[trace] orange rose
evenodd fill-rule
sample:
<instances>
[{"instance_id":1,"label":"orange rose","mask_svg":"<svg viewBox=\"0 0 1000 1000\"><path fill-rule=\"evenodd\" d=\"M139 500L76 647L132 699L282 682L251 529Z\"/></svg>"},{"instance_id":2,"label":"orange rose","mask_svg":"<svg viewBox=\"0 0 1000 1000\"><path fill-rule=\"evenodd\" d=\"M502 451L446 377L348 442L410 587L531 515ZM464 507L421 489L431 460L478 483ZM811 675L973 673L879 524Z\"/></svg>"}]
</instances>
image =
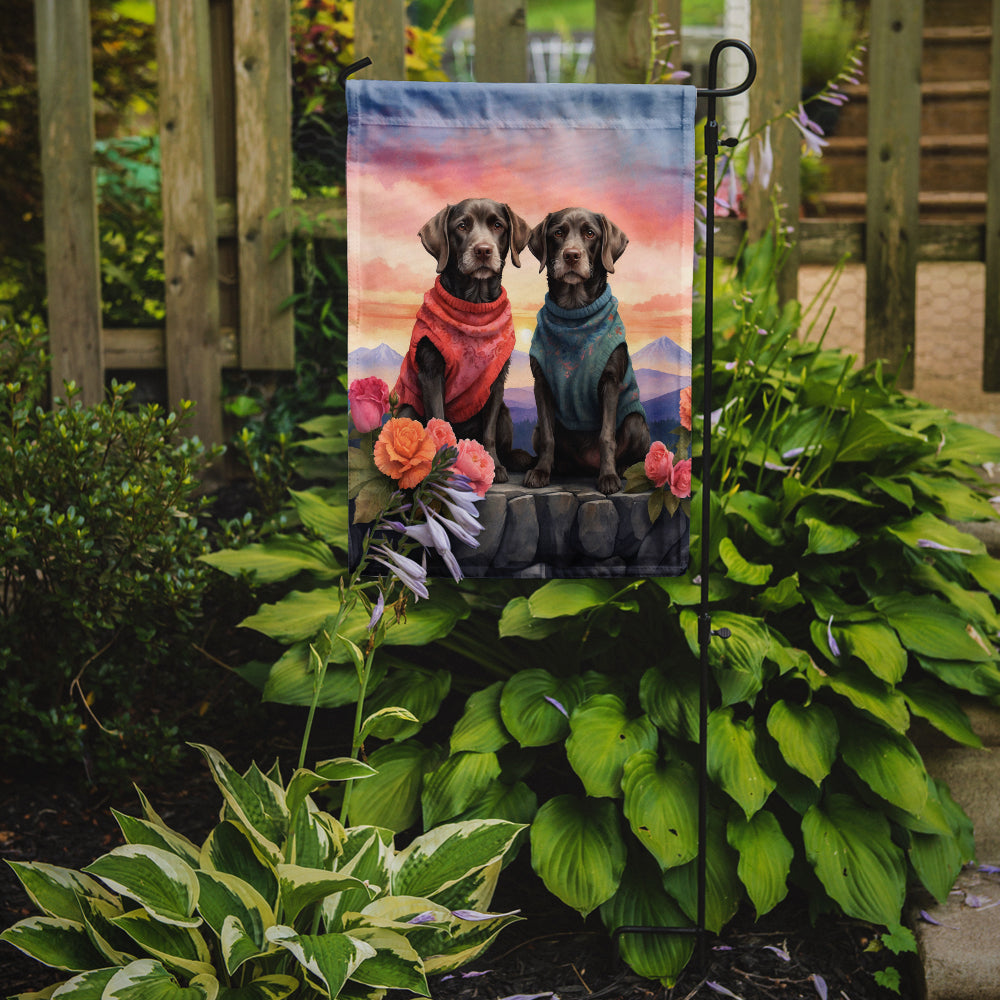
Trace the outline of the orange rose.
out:
<instances>
[{"instance_id":1,"label":"orange rose","mask_svg":"<svg viewBox=\"0 0 1000 1000\"><path fill-rule=\"evenodd\" d=\"M412 488L421 482L429 472L437 449L433 440L419 421L407 418L398 418L388 421L384 426L374 447L374 461L379 470L399 482L401 488Z\"/></svg>"}]
</instances>

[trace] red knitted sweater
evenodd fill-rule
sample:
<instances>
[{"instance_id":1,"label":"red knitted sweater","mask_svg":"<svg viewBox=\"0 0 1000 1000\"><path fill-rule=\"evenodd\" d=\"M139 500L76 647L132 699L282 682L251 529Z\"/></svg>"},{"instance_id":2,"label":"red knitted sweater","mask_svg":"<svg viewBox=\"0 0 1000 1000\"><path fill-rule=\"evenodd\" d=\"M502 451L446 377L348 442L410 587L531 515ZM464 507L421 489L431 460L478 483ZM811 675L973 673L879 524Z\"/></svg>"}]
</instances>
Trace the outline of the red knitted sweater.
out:
<instances>
[{"instance_id":1,"label":"red knitted sweater","mask_svg":"<svg viewBox=\"0 0 1000 1000\"><path fill-rule=\"evenodd\" d=\"M490 303L470 303L453 296L444 289L439 275L433 288L425 294L424 301L417 314L409 349L403 361L395 389L401 404L411 405L421 416L425 415L416 362L416 348L423 337L429 337L445 360L445 419L452 423L466 420L478 413L486 403L492 385L513 351L515 339L511 309L506 291L502 289L499 297Z\"/></svg>"}]
</instances>

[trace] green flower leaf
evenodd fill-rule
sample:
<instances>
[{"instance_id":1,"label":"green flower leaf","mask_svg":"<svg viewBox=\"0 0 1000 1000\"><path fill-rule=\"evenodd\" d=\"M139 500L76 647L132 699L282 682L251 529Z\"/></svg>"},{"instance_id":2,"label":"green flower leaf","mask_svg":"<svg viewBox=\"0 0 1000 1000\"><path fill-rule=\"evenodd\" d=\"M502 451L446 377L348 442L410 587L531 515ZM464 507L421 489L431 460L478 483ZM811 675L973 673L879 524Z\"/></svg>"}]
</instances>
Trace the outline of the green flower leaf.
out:
<instances>
[{"instance_id":1,"label":"green flower leaf","mask_svg":"<svg viewBox=\"0 0 1000 1000\"><path fill-rule=\"evenodd\" d=\"M850 722L850 738L841 741L840 752L845 763L877 794L906 812L917 815L923 811L927 798L927 775L921 757L909 739L898 733L855 717Z\"/></svg>"},{"instance_id":2,"label":"green flower leaf","mask_svg":"<svg viewBox=\"0 0 1000 1000\"><path fill-rule=\"evenodd\" d=\"M378 773L352 788L350 803L350 817L352 825L370 825L400 832L412 826L420 817L420 799L425 773L435 768L440 758L435 751L424 747L415 741L406 741L381 747L369 756L369 763Z\"/></svg>"},{"instance_id":3,"label":"green flower leaf","mask_svg":"<svg viewBox=\"0 0 1000 1000\"><path fill-rule=\"evenodd\" d=\"M416 734L424 724L436 716L443 700L450 690L452 674L448 671L411 668L394 671L387 679L380 684L366 700L365 706L368 711L373 713L388 709L402 709L413 718L381 716L377 734L380 739L404 740Z\"/></svg>"},{"instance_id":4,"label":"green flower leaf","mask_svg":"<svg viewBox=\"0 0 1000 1000\"><path fill-rule=\"evenodd\" d=\"M297 535L276 535L263 542L250 544L237 549L222 550L203 555L199 559L232 576L248 575L256 584L267 584L289 579L300 573L308 573L321 580L333 579L345 572L325 542L311 541Z\"/></svg>"},{"instance_id":5,"label":"green flower leaf","mask_svg":"<svg viewBox=\"0 0 1000 1000\"><path fill-rule=\"evenodd\" d=\"M762 809L749 819L737 816L729 822L727 829L727 841L739 854L737 873L747 892L759 918L772 909L788 894L787 880L795 850L782 831L777 819L771 812Z\"/></svg>"},{"instance_id":6,"label":"green flower leaf","mask_svg":"<svg viewBox=\"0 0 1000 1000\"><path fill-rule=\"evenodd\" d=\"M359 926L351 930L351 936L370 945L375 949L375 955L365 960L351 975L351 979L367 986L382 989L402 989L421 996L430 996L421 957L403 935L387 928Z\"/></svg>"},{"instance_id":7,"label":"green flower leaf","mask_svg":"<svg viewBox=\"0 0 1000 1000\"><path fill-rule=\"evenodd\" d=\"M899 594L875 597L874 604L898 634L904 646L921 655L943 660L966 660L974 662L983 662L996 659L996 653L974 627L952 608L935 597L927 595Z\"/></svg>"},{"instance_id":8,"label":"green flower leaf","mask_svg":"<svg viewBox=\"0 0 1000 1000\"><path fill-rule=\"evenodd\" d=\"M532 593L528 600L529 610L534 617L545 619L576 615L607 603L621 588L613 582L600 579L556 579L548 582Z\"/></svg>"},{"instance_id":9,"label":"green flower leaf","mask_svg":"<svg viewBox=\"0 0 1000 1000\"><path fill-rule=\"evenodd\" d=\"M34 904L48 916L79 922L84 918L80 903L80 896L87 896L113 903L116 899L97 880L74 870L39 862L7 861Z\"/></svg>"},{"instance_id":10,"label":"green flower leaf","mask_svg":"<svg viewBox=\"0 0 1000 1000\"><path fill-rule=\"evenodd\" d=\"M699 730L699 702L700 690L698 674L689 661L672 663L668 672L658 667L651 667L641 677L639 691L639 704L656 725L674 738L697 742Z\"/></svg>"},{"instance_id":11,"label":"green flower leaf","mask_svg":"<svg viewBox=\"0 0 1000 1000\"><path fill-rule=\"evenodd\" d=\"M337 893L352 889L370 891L370 896L374 896L374 890L369 890L361 880L341 872L326 871L297 865L279 864L277 868L283 914L286 919L294 921L305 907L309 906Z\"/></svg>"},{"instance_id":12,"label":"green flower leaf","mask_svg":"<svg viewBox=\"0 0 1000 1000\"><path fill-rule=\"evenodd\" d=\"M622 838L615 803L605 799L581 799L568 794L549 799L539 810L530 831L532 866L551 893L585 916L611 897L618 889L626 863L626 848Z\"/></svg>"},{"instance_id":13,"label":"green flower leaf","mask_svg":"<svg viewBox=\"0 0 1000 1000\"><path fill-rule=\"evenodd\" d=\"M302 523L326 543L338 545L342 549L346 548L348 532L348 509L341 496L341 502L336 504L330 503L316 490L300 491L290 489L289 493L296 511Z\"/></svg>"},{"instance_id":14,"label":"green flower leaf","mask_svg":"<svg viewBox=\"0 0 1000 1000\"><path fill-rule=\"evenodd\" d=\"M501 718L506 729L523 747L548 745L564 738L569 730L569 716L584 697L582 681L576 677L561 679L542 669L529 669L517 673L505 683L500 700Z\"/></svg>"},{"instance_id":15,"label":"green flower leaf","mask_svg":"<svg viewBox=\"0 0 1000 1000\"><path fill-rule=\"evenodd\" d=\"M758 763L756 752L757 737L753 717L740 722L734 718L732 707L713 709L708 718L708 733L707 764L709 777L739 804L748 819L761 808L776 784Z\"/></svg>"},{"instance_id":16,"label":"green flower leaf","mask_svg":"<svg viewBox=\"0 0 1000 1000\"><path fill-rule=\"evenodd\" d=\"M950 738L963 745L976 748L982 747L982 740L974 730L967 715L951 691L932 680L914 680L901 685L901 691L911 712L927 720L932 725Z\"/></svg>"},{"instance_id":17,"label":"green flower leaf","mask_svg":"<svg viewBox=\"0 0 1000 1000\"><path fill-rule=\"evenodd\" d=\"M624 702L615 695L593 695L575 709L570 720L570 735L566 742L566 754L570 765L581 780L588 796L616 798L622 796L621 785L624 764L631 755L640 750L654 750L658 741L657 728L646 715L632 720L626 715Z\"/></svg>"},{"instance_id":18,"label":"green flower leaf","mask_svg":"<svg viewBox=\"0 0 1000 1000\"><path fill-rule=\"evenodd\" d=\"M807 859L827 891L848 916L878 924L891 926L900 922L900 914L905 895L905 866L901 849L893 843L888 821L882 814L843 794L832 794L823 802L810 808L803 819L802 828Z\"/></svg>"},{"instance_id":19,"label":"green flower leaf","mask_svg":"<svg viewBox=\"0 0 1000 1000\"><path fill-rule=\"evenodd\" d=\"M808 777L818 786L831 771L836 755L839 735L836 720L832 711L826 706L816 702L804 706L778 699L768 713L767 730L778 744L784 759L789 765Z\"/></svg>"},{"instance_id":20,"label":"green flower leaf","mask_svg":"<svg viewBox=\"0 0 1000 1000\"><path fill-rule=\"evenodd\" d=\"M192 979L187 987L180 986L174 977L160 962L149 959L142 959L131 963L124 968L116 971L105 987L101 1000L215 1000L219 990L219 983L211 974L199 974Z\"/></svg>"},{"instance_id":21,"label":"green flower leaf","mask_svg":"<svg viewBox=\"0 0 1000 1000\"><path fill-rule=\"evenodd\" d=\"M732 540L728 537L720 540L719 547L719 554L727 569L727 576L736 582L750 586L762 586L767 583L773 571L773 564L756 564L748 562L739 552Z\"/></svg>"},{"instance_id":22,"label":"green flower leaf","mask_svg":"<svg viewBox=\"0 0 1000 1000\"><path fill-rule=\"evenodd\" d=\"M808 542L805 555L830 555L839 553L847 550L857 543L860 536L848 526L831 524L818 519L806 517L803 522L808 527Z\"/></svg>"},{"instance_id":23,"label":"green flower leaf","mask_svg":"<svg viewBox=\"0 0 1000 1000\"><path fill-rule=\"evenodd\" d=\"M421 799L425 828L430 828L446 820L453 819L466 809L499 777L501 770L495 753L460 752L449 756L437 769L426 776Z\"/></svg>"},{"instance_id":24,"label":"green flower leaf","mask_svg":"<svg viewBox=\"0 0 1000 1000\"><path fill-rule=\"evenodd\" d=\"M163 923L141 908L112 918L112 923L126 934L149 954L160 960L170 969L181 971L187 976L212 975L214 970L209 949L201 933L193 928Z\"/></svg>"},{"instance_id":25,"label":"green flower leaf","mask_svg":"<svg viewBox=\"0 0 1000 1000\"><path fill-rule=\"evenodd\" d=\"M463 751L494 752L511 742L511 736L503 725L500 708L500 697L503 687L503 682L499 681L471 695L466 702L465 709L462 716L455 725L451 736L450 747L452 753Z\"/></svg>"}]
</instances>

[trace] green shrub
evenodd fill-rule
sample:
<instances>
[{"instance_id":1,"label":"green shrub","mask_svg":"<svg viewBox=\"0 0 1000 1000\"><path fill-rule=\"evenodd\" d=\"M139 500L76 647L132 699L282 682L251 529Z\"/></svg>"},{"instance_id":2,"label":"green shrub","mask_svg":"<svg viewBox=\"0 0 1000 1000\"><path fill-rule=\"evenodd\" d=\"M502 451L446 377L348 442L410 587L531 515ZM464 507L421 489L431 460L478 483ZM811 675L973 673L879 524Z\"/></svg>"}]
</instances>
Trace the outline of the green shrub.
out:
<instances>
[{"instance_id":1,"label":"green shrub","mask_svg":"<svg viewBox=\"0 0 1000 1000\"><path fill-rule=\"evenodd\" d=\"M209 580L198 558L207 548L205 531L197 522L204 503L193 499L207 456L204 446L184 433L188 404L177 414L164 414L156 405L129 409L130 386L113 385L104 403L83 407L72 384L50 410L43 407L45 365L39 325L1 324L0 447L5 459L0 464L0 670L3 676L0 733L12 758L61 764L82 758L95 769L126 767L131 759L156 763L160 754L176 754L176 732L152 710L159 684L170 685L191 661L187 640L197 624L201 600Z\"/></svg>"},{"instance_id":2,"label":"green shrub","mask_svg":"<svg viewBox=\"0 0 1000 1000\"><path fill-rule=\"evenodd\" d=\"M451 971L477 957L517 913L487 913L502 862L522 828L506 822L450 824L397 850L390 831L361 825L346 829L331 815L318 809L310 795L329 783L370 778L373 769L351 758L339 758L296 770L286 787L276 766L266 773L254 765L241 775L215 750L201 746L225 803L220 821L200 846L166 826L142 795L143 819L115 813L127 842L78 872L48 864L18 861L10 865L41 913L12 925L0 937L52 968L75 974L58 991L65 996L243 998L381 998L392 988L428 997L427 974Z\"/></svg>"}]
</instances>

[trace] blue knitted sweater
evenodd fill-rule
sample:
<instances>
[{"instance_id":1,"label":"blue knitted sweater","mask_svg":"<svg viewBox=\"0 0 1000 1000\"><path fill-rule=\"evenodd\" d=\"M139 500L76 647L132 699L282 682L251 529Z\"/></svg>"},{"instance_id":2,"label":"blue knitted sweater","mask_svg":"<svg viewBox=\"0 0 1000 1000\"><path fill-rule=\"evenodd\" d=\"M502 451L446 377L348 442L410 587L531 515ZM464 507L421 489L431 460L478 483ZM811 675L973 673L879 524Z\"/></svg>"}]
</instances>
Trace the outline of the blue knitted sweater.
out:
<instances>
[{"instance_id":1,"label":"blue knitted sweater","mask_svg":"<svg viewBox=\"0 0 1000 1000\"><path fill-rule=\"evenodd\" d=\"M600 428L601 418L598 384L608 359L615 348L625 342L625 329L617 311L618 301L608 288L591 305L568 311L557 306L547 293L542 309L537 313L536 327L532 339L529 354L539 362L554 396L557 419L568 430L596 430ZM645 417L633 368L629 359L618 404L616 429L629 413L638 412Z\"/></svg>"}]
</instances>

